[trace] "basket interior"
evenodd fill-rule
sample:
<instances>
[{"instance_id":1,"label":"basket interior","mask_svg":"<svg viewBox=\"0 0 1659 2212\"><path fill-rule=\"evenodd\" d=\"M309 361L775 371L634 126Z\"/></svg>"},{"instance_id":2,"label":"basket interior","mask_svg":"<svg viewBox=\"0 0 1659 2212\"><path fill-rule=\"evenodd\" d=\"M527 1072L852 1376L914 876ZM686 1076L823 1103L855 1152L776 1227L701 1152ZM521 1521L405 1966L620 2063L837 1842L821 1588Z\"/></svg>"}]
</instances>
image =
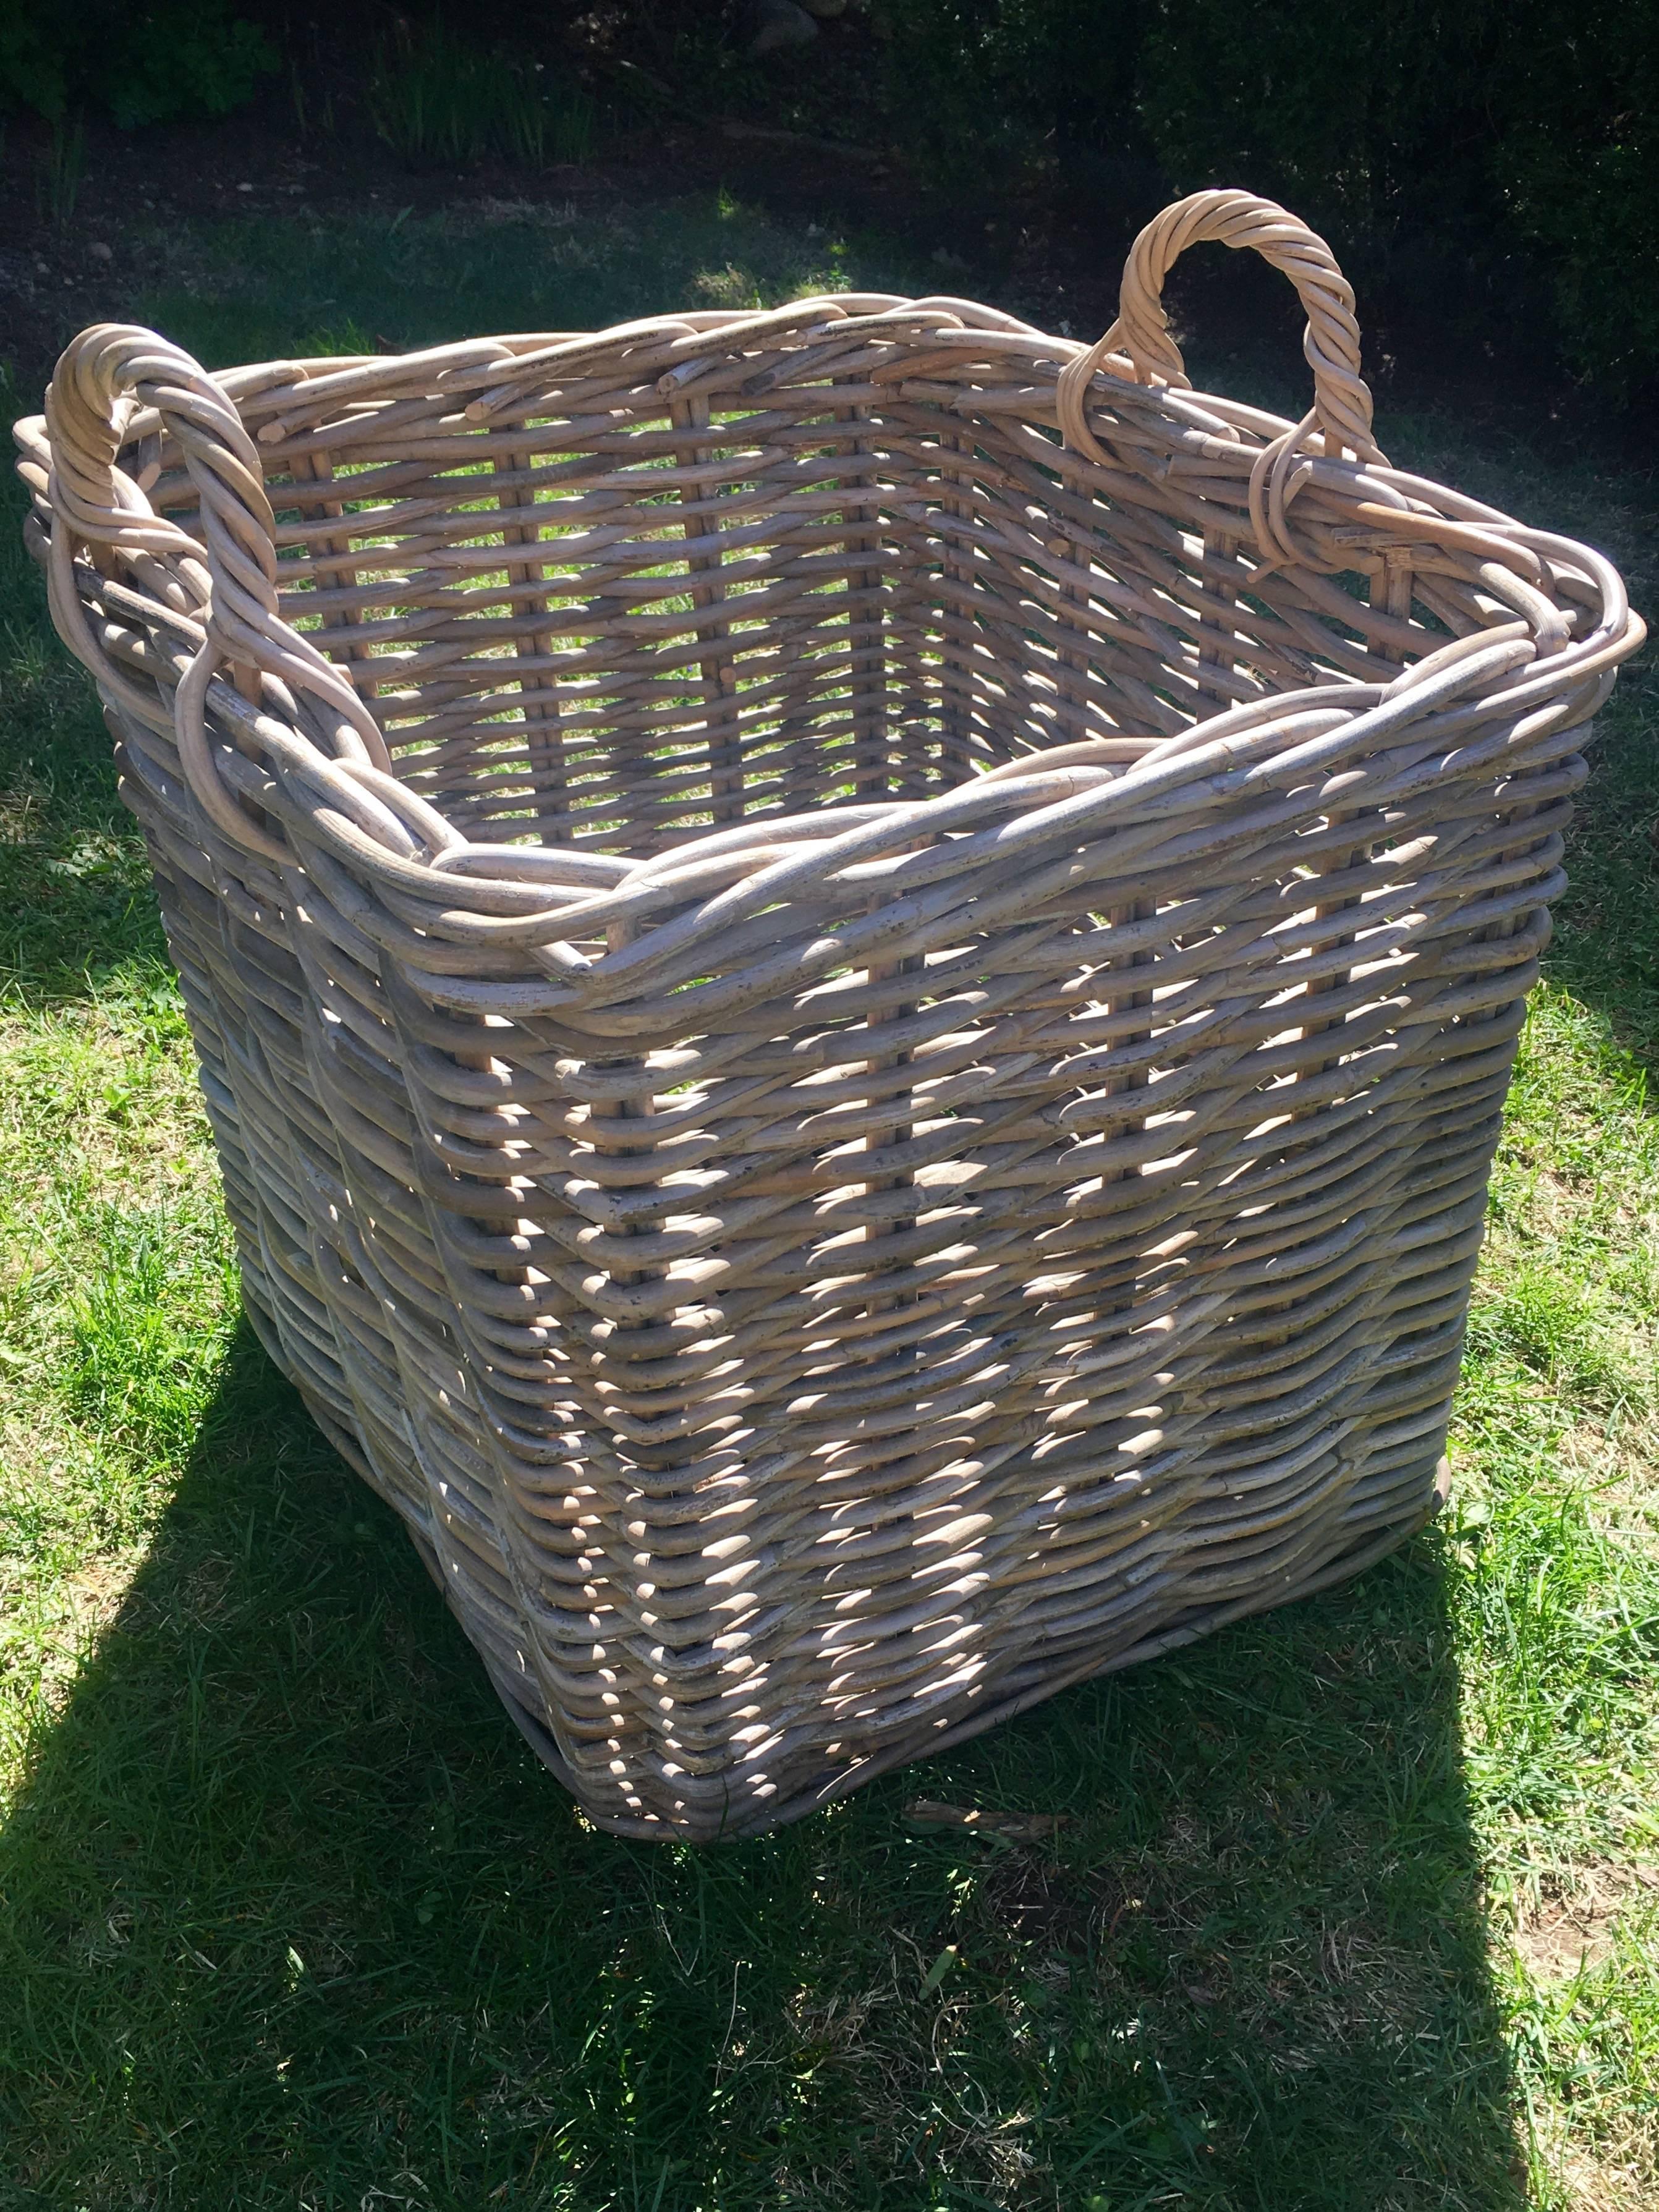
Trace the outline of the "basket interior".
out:
<instances>
[{"instance_id":1,"label":"basket interior","mask_svg":"<svg viewBox=\"0 0 1659 2212\"><path fill-rule=\"evenodd\" d=\"M402 774L476 841L528 840L645 854L742 819L884 799L916 799L1033 750L1095 737L1163 738L1244 701L1342 677L1377 681L1479 619L1455 580L1418 580L1398 605L1362 575L1256 574L1253 548L1192 520L1193 497L1171 497L1176 418L1160 447L1158 396L1138 391L1124 417L1121 471L1081 462L1018 407L970 413L929 398L914 372L881 386L797 382L747 356L728 365L726 387L665 400L654 381L620 391L615 369L555 391L528 389L475 418L454 396L393 382L343 403L289 390L260 445L277 521L283 614L350 671L380 719ZM190 521L189 481L155 441L124 458L160 507Z\"/></svg>"}]
</instances>

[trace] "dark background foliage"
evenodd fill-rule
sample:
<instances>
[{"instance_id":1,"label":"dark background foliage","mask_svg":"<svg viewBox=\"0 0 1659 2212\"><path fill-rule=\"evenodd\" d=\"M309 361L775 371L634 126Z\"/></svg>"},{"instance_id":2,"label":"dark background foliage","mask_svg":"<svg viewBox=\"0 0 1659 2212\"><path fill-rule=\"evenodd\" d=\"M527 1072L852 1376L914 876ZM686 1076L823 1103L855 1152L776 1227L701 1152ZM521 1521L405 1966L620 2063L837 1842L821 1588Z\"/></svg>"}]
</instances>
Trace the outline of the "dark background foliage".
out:
<instances>
[{"instance_id":1,"label":"dark background foliage","mask_svg":"<svg viewBox=\"0 0 1659 2212\"><path fill-rule=\"evenodd\" d=\"M474 34L462 11L337 0L320 21L311 0L93 0L72 12L52 0L0 5L0 101L63 124L84 110L131 129L221 115L256 99L315 125L378 131L401 156L580 157L609 137L734 121L811 133L881 152L922 198L968 220L1012 206L1098 229L1109 248L1176 191L1237 181L1282 198L1335 240L1376 319L1430 321L1465 352L1545 355L1616 408L1653 398L1659 347L1659 0L1586 0L1571 11L1536 0L1402 0L1383 11L1355 0L1285 0L1241 9L1235 0L852 0L804 44L754 52L764 0L527 0L499 33ZM467 117L433 116L426 84L465 81ZM550 118L540 128L525 104L532 70Z\"/></svg>"}]
</instances>

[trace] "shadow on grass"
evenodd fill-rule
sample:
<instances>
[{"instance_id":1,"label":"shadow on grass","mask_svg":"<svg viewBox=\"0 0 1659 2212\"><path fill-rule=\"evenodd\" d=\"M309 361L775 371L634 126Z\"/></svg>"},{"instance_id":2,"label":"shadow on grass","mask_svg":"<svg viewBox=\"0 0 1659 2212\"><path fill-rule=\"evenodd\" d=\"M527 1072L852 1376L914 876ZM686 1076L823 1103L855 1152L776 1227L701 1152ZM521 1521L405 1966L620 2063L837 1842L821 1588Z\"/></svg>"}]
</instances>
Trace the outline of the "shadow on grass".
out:
<instances>
[{"instance_id":1,"label":"shadow on grass","mask_svg":"<svg viewBox=\"0 0 1659 2212\"><path fill-rule=\"evenodd\" d=\"M1497 2208L1518 2203L1512 2097L1483 1954L1443 1590L1431 1537L1362 1580L1153 1666L1075 1691L945 1761L892 1778L769 1839L700 1851L626 1844L594 1832L529 1755L392 1519L336 1460L243 1327L176 1495L118 1615L40 1743L0 1850L0 2200L15 2204L622 2208L1097 2206ZM1018 1845L906 1825L915 1796L1063 1815L1051 1839Z\"/></svg>"},{"instance_id":2,"label":"shadow on grass","mask_svg":"<svg viewBox=\"0 0 1659 2212\"><path fill-rule=\"evenodd\" d=\"M1597 1010L1607 1021L1610 1042L1632 1054L1649 1075L1650 1106L1659 1108L1659 659L1650 648L1621 678L1621 690L1601 720L1600 738L1589 754L1591 774L1578 809L1566 857L1570 888L1559 912L1546 970L1552 981Z\"/></svg>"}]
</instances>

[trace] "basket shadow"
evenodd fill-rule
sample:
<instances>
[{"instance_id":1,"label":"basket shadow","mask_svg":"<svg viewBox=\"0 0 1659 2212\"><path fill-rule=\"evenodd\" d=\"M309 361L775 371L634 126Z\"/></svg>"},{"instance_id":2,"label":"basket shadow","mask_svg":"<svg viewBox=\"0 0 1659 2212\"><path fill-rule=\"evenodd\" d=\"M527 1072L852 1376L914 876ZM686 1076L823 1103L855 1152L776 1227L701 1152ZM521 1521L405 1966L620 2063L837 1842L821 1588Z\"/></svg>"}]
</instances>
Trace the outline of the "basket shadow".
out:
<instances>
[{"instance_id":1,"label":"basket shadow","mask_svg":"<svg viewBox=\"0 0 1659 2212\"><path fill-rule=\"evenodd\" d=\"M1654 894L1659 871L1659 687L1651 648L1637 665L1627 693L1603 718L1609 727L1590 756L1591 774L1567 843L1568 889L1544 968L1545 978L1593 1009L1606 1024L1608 1042L1631 1054L1650 1079L1659 1075L1659 942Z\"/></svg>"},{"instance_id":2,"label":"basket shadow","mask_svg":"<svg viewBox=\"0 0 1659 2212\"><path fill-rule=\"evenodd\" d=\"M1481 1938L1478 1866L1462 1786L1449 1623L1431 1537L1354 1583L1152 1665L1076 1690L941 1761L908 1771L771 1838L713 1850L629 1844L595 1832L532 1758L392 1518L333 1456L244 1325L190 1465L121 1608L40 1745L0 1846L0 2180L31 2203L608 2207L1141 2205L1492 2208L1520 2203L1512 2091ZM1012 1839L907 1819L915 1799L1055 1816Z\"/></svg>"}]
</instances>

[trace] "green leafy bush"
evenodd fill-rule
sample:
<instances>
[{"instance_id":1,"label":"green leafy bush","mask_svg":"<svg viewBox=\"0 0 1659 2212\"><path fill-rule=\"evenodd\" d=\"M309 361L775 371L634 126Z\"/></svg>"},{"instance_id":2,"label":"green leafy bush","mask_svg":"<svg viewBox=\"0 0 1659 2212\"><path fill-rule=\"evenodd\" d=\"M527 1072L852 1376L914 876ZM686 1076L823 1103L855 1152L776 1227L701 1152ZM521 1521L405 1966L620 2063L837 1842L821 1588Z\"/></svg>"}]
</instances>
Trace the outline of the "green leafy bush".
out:
<instances>
[{"instance_id":1,"label":"green leafy bush","mask_svg":"<svg viewBox=\"0 0 1659 2212\"><path fill-rule=\"evenodd\" d=\"M26 3L0 9L0 109L20 106L53 121L62 118L68 106L69 76L66 63L70 43L58 24L52 21L45 8L31 9Z\"/></svg>"},{"instance_id":2,"label":"green leafy bush","mask_svg":"<svg viewBox=\"0 0 1659 2212\"><path fill-rule=\"evenodd\" d=\"M1240 9L1234 0L1190 0L1179 9L1160 5L1149 22L1137 73L1137 102L1150 142L1170 176L1184 188L1244 176L1350 231L1378 237L1409 217L1424 184L1432 175L1437 190L1482 157L1478 114L1485 77L1479 65L1492 12L1490 0L1465 0L1449 11L1431 0L1402 0L1382 12L1334 0L1285 0L1272 8Z\"/></svg>"},{"instance_id":3,"label":"green leafy bush","mask_svg":"<svg viewBox=\"0 0 1659 2212\"><path fill-rule=\"evenodd\" d=\"M1592 0L1569 13L1536 0L1403 0L1385 12L1347 0L1276 0L1273 7L1240 8L1235 0L874 0L884 64L878 76L886 121L911 161L941 191L983 202L1046 197L1119 237L1179 191L1234 182L1280 198L1333 237L1349 270L1375 303L1432 301L1435 319L1476 341L1538 349L1549 341L1551 295L1561 350L1615 397L1652 381L1659 356L1659 8Z\"/></svg>"},{"instance_id":4,"label":"green leafy bush","mask_svg":"<svg viewBox=\"0 0 1659 2212\"><path fill-rule=\"evenodd\" d=\"M1543 252L1552 272L1564 345L1571 356L1615 397L1653 383L1659 358L1659 9L1589 0L1568 19L1539 14L1520 39L1507 40L1494 88L1494 110L1504 120L1492 153L1506 218Z\"/></svg>"},{"instance_id":5,"label":"green leafy bush","mask_svg":"<svg viewBox=\"0 0 1659 2212\"><path fill-rule=\"evenodd\" d=\"M72 106L86 105L107 115L123 128L229 113L252 99L261 76L277 67L277 56L263 30L238 14L231 0L161 0L149 8L101 0L74 14L41 0L0 0L0 107L20 106L55 122Z\"/></svg>"},{"instance_id":6,"label":"green leafy bush","mask_svg":"<svg viewBox=\"0 0 1659 2212\"><path fill-rule=\"evenodd\" d=\"M164 4L118 15L102 76L101 102L122 128L198 116L216 117L233 112L252 100L260 77L276 68L278 58L258 26L235 16L224 0L164 0Z\"/></svg>"},{"instance_id":7,"label":"green leafy bush","mask_svg":"<svg viewBox=\"0 0 1659 2212\"><path fill-rule=\"evenodd\" d=\"M1517 304L1517 261L1532 260L1553 293L1562 348L1581 369L1620 395L1653 377L1659 335L1659 10L1593 0L1568 16L1534 0L1465 0L1449 10L1431 0L1407 0L1381 15L1334 0L1284 0L1271 9L1240 10L1229 0L1160 5L1139 55L1136 95L1149 143L1175 188L1239 179L1283 197L1300 212L1340 233L1352 267L1379 269L1431 238L1472 276L1478 300L1443 299L1442 314L1480 313L1491 326Z\"/></svg>"},{"instance_id":8,"label":"green leafy bush","mask_svg":"<svg viewBox=\"0 0 1659 2212\"><path fill-rule=\"evenodd\" d=\"M1081 163L1135 164L1137 72L1151 8L1141 0L876 0L872 21L882 47L888 108L908 153L940 185L976 196L1049 176L1066 178Z\"/></svg>"}]
</instances>

